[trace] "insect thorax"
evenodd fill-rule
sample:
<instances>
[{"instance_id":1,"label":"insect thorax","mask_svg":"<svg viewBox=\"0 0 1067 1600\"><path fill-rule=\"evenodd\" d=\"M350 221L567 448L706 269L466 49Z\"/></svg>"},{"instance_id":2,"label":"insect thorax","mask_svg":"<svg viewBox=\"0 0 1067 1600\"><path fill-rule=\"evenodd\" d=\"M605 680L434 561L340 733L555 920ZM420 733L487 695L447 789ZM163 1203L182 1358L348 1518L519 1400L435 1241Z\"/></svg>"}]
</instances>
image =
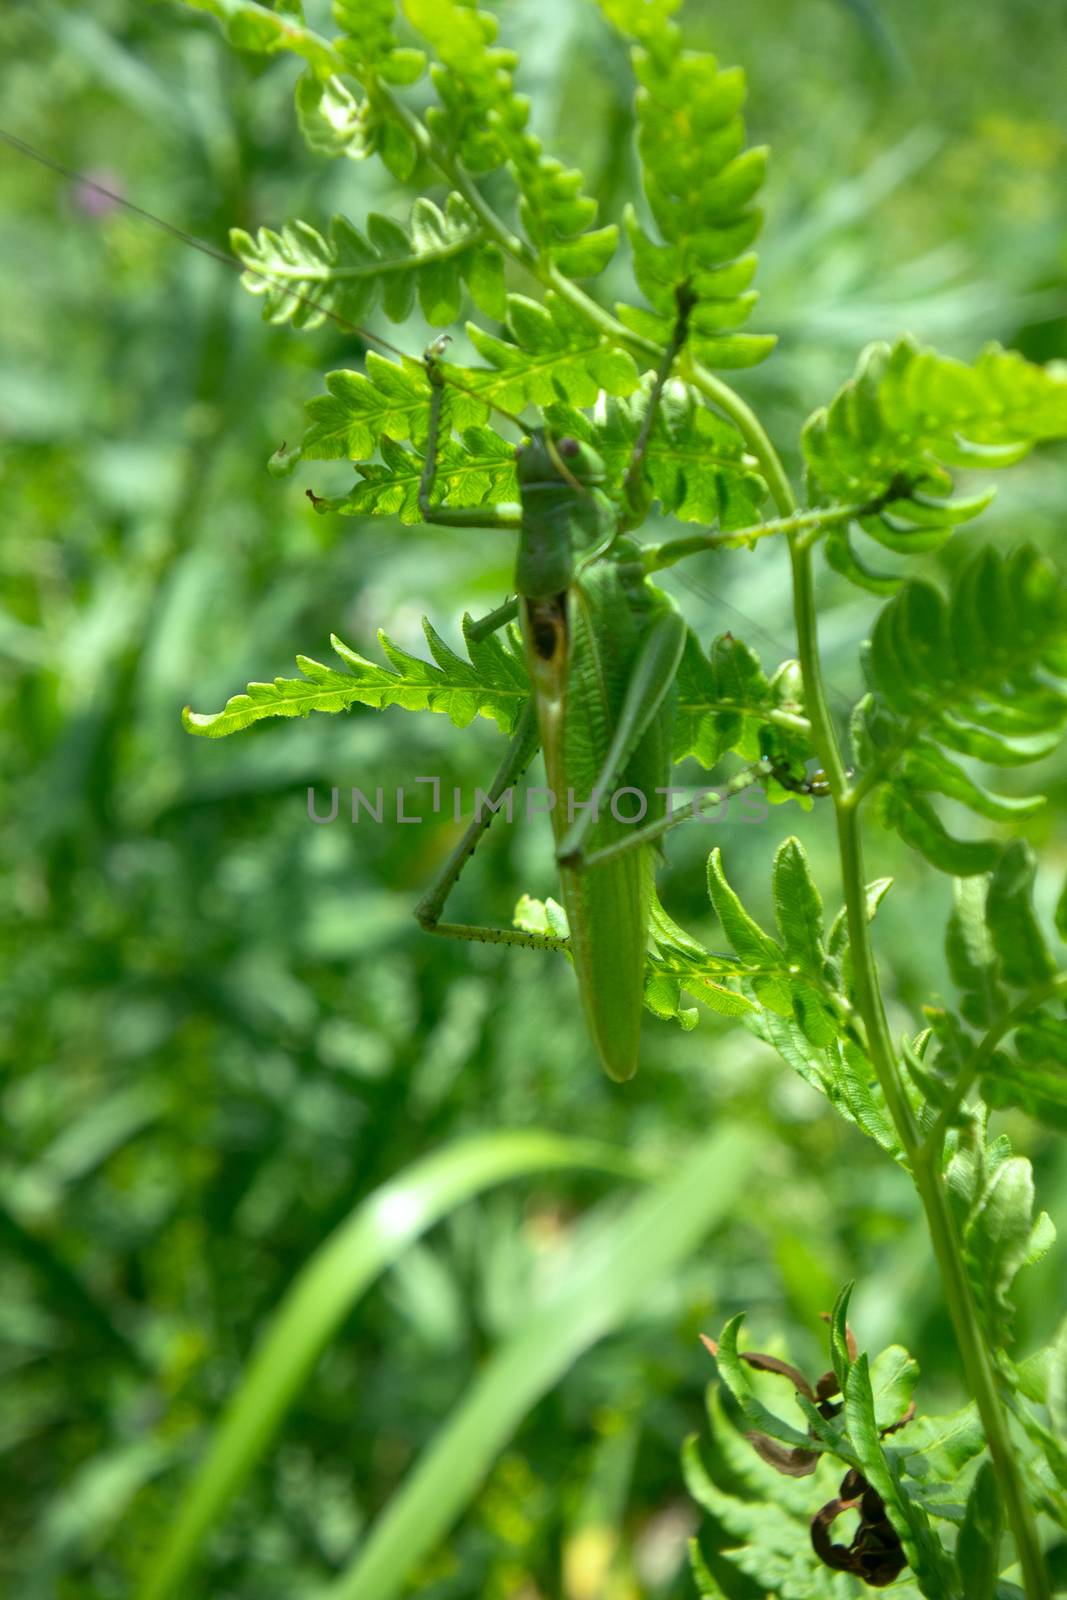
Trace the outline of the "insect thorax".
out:
<instances>
[{"instance_id":1,"label":"insect thorax","mask_svg":"<svg viewBox=\"0 0 1067 1600\"><path fill-rule=\"evenodd\" d=\"M610 536L612 512L606 497L600 491L578 490L558 481L524 484L522 494L522 519L516 568L515 592L530 599L549 599L565 591L572 581L576 559Z\"/></svg>"}]
</instances>

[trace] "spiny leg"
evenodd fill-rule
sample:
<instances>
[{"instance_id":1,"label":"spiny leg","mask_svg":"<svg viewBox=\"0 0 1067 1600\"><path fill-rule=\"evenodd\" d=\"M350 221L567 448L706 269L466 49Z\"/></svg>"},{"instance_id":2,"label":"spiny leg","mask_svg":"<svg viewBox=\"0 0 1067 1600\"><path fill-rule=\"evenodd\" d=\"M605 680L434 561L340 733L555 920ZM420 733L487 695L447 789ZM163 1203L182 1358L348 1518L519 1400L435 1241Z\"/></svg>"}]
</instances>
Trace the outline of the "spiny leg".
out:
<instances>
[{"instance_id":1,"label":"spiny leg","mask_svg":"<svg viewBox=\"0 0 1067 1600\"><path fill-rule=\"evenodd\" d=\"M539 950L564 951L569 947L566 939L519 930L440 922L439 918L448 897L495 815L494 807L508 788L521 776L539 747L536 711L532 699L526 703L513 736L488 793L488 802L481 807L417 906L415 915L423 931L458 940L518 946Z\"/></svg>"},{"instance_id":2,"label":"spiny leg","mask_svg":"<svg viewBox=\"0 0 1067 1600\"><path fill-rule=\"evenodd\" d=\"M660 710L676 676L684 648L687 629L683 618L672 608L661 613L650 625L642 641L632 668L612 740L590 796L590 806L572 823L559 846L556 858L562 866L581 867L584 842L596 820L595 809L601 799L612 790L651 723Z\"/></svg>"},{"instance_id":3,"label":"spiny leg","mask_svg":"<svg viewBox=\"0 0 1067 1600\"><path fill-rule=\"evenodd\" d=\"M427 351L424 364L431 387L431 393L425 456L418 489L418 503L420 514L426 523L454 527L519 529L521 525L521 508L517 505L501 505L466 508L450 508L433 505L430 499L436 475L440 442L441 418L445 392L445 378L437 362L435 350Z\"/></svg>"},{"instance_id":4,"label":"spiny leg","mask_svg":"<svg viewBox=\"0 0 1067 1600\"><path fill-rule=\"evenodd\" d=\"M766 762L761 762L736 774L725 782L708 791L704 791L680 810L645 825L576 861L575 866L585 870L617 860L633 850L655 842L676 826L696 818L703 812L772 775Z\"/></svg>"},{"instance_id":5,"label":"spiny leg","mask_svg":"<svg viewBox=\"0 0 1067 1600\"><path fill-rule=\"evenodd\" d=\"M535 709L532 699L526 705L489 792L487 802L477 814L416 907L416 918L424 931L455 939L513 945L537 949L566 950L568 941L514 929L482 928L472 925L442 923L439 918L450 893L495 815L493 808L528 765L540 744ZM485 527L520 527L522 517L519 507L443 508L430 504L437 463L445 379L436 361L436 353L431 349L426 358L426 369L432 389L425 458L418 491L419 508L425 522L454 526ZM482 639L517 613L517 602L510 602L471 625L468 637Z\"/></svg>"},{"instance_id":6,"label":"spiny leg","mask_svg":"<svg viewBox=\"0 0 1067 1600\"><path fill-rule=\"evenodd\" d=\"M679 810L636 829L632 832L587 855L582 855L572 864L583 871L618 860L633 850L656 842L676 826L695 819L703 812L758 783L764 783L772 776L784 789L817 798L830 794L823 773L819 770L809 779L800 780L792 779L766 757L739 772L725 782L701 793ZM848 777L854 776L853 769L848 769Z\"/></svg>"},{"instance_id":7,"label":"spiny leg","mask_svg":"<svg viewBox=\"0 0 1067 1600\"><path fill-rule=\"evenodd\" d=\"M479 619L465 620L464 629L465 636L471 643L480 643L501 627L517 618L519 602L517 597L513 597Z\"/></svg>"},{"instance_id":8,"label":"spiny leg","mask_svg":"<svg viewBox=\"0 0 1067 1600\"><path fill-rule=\"evenodd\" d=\"M672 336L665 350L656 374L645 415L636 441L623 485L625 503L638 518L644 514L637 492L642 473L649 440L661 402L664 389L678 355L686 342L690 315L698 300L688 282L677 287L676 298L677 313Z\"/></svg>"}]
</instances>

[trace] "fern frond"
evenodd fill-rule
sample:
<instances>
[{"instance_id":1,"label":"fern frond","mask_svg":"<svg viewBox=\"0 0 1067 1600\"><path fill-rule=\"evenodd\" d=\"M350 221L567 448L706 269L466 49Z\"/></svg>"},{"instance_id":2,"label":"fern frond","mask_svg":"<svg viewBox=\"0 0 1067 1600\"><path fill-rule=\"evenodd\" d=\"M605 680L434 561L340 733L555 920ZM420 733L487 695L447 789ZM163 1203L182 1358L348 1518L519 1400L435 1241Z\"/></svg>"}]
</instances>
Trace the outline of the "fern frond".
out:
<instances>
[{"instance_id":1,"label":"fern frond","mask_svg":"<svg viewBox=\"0 0 1067 1600\"><path fill-rule=\"evenodd\" d=\"M489 366L473 368L441 363L447 382L442 393L441 434L484 424L493 405L515 413L530 404L546 407L564 400L575 406L591 406L601 394L626 395L638 385L638 372L631 356L614 348L551 294L543 305L515 294L507 297L506 325L510 338L496 337L469 323L467 333ZM368 352L365 375L348 369L327 375L327 393L308 402L310 422L298 452L287 458L290 467L299 459L364 459L373 453L383 435L421 445L426 439L431 389L423 364L413 360L397 363ZM689 427L690 471L699 470L698 440L715 441L720 454L737 462L733 475L752 490L759 481L750 469L740 469L741 438L704 410L710 422L694 419ZM584 428L583 437L591 437L584 419L577 426ZM705 471L716 471L713 457Z\"/></svg>"},{"instance_id":2,"label":"fern frond","mask_svg":"<svg viewBox=\"0 0 1067 1600\"><path fill-rule=\"evenodd\" d=\"M676 380L665 386L645 451L642 471L651 499L659 500L662 511L683 521L714 522L725 531L752 526L760 521L760 509L767 496L766 484L751 465L740 433L701 402L691 388ZM609 483L622 484L646 415L653 382L652 374L646 374L637 391L626 397L601 396L591 420L563 406L546 407L545 416L558 433L573 433L593 444L607 465Z\"/></svg>"},{"instance_id":3,"label":"fern frond","mask_svg":"<svg viewBox=\"0 0 1067 1600\"><path fill-rule=\"evenodd\" d=\"M295 104L298 122L305 141L316 153L334 158L344 155L354 159L363 159L373 153L376 147L374 120L367 100L358 100L336 75L325 80L310 70L301 76L296 85Z\"/></svg>"},{"instance_id":4,"label":"fern frond","mask_svg":"<svg viewBox=\"0 0 1067 1600\"><path fill-rule=\"evenodd\" d=\"M854 1008L847 949L838 919L828 936L823 931L821 903L801 844L791 838L778 848L771 877L779 939L773 938L752 918L726 879L718 849L708 859L708 887L712 905L741 967L735 976L742 992L757 1003L741 1020L747 1028L772 1046L798 1075L825 1096L844 1118L853 1123L896 1159L904 1159L900 1143L868 1059L854 1037L850 1021ZM869 894L870 915L876 909L880 894Z\"/></svg>"},{"instance_id":5,"label":"fern frond","mask_svg":"<svg viewBox=\"0 0 1067 1600\"><path fill-rule=\"evenodd\" d=\"M650 384L647 379L632 397L607 395L596 380L617 383L637 378L628 357L618 365L597 342L580 351L555 340L539 357L530 351L528 366L517 347L491 341L506 351L510 366L496 372L445 365L443 371L457 380L442 390L441 435L481 427L497 400L509 410L546 393L568 390L586 403L598 400L593 418L561 402L543 404L545 419L560 437L567 432L592 444L604 458L610 485L622 484L645 415ZM646 448L644 467L649 491L665 512L687 521L716 523L726 531L758 524L767 486L748 463L741 436L680 384L673 384L665 394ZM307 402L310 423L297 450L290 451L275 471L290 471L300 459L367 461L383 440L408 440L420 448L426 441L431 389L423 364L415 361L397 363L368 352L365 373L345 369L326 375L327 393ZM501 480L504 498L514 498L517 491L511 474ZM409 490L412 464L394 455ZM513 448L500 438L493 455ZM453 504L479 504L481 500L449 500ZM545 323L537 317L532 325L543 332Z\"/></svg>"},{"instance_id":6,"label":"fern frond","mask_svg":"<svg viewBox=\"0 0 1067 1600\"><path fill-rule=\"evenodd\" d=\"M758 262L749 249L759 232L763 216L752 204L764 180L767 153L763 148L746 149L742 109L746 83L741 69L720 70L713 55L682 50L680 32L670 19L671 8L602 0L603 9L619 29L639 41L631 54L638 87L636 104L643 187L662 242L655 241L628 207L625 220L637 283L652 310L618 304L616 314L632 330L666 345L676 317L676 291L686 284L697 299L689 321L689 349L710 367L746 367L763 359L775 345L774 337L738 333L758 299L751 286Z\"/></svg>"},{"instance_id":7,"label":"fern frond","mask_svg":"<svg viewBox=\"0 0 1067 1600\"><path fill-rule=\"evenodd\" d=\"M720 853L717 849L708 860L708 891L724 931L740 961L754 997L775 1015L794 1019L806 1039L822 1048L835 1039L839 1028L826 996L820 993L824 955L821 950L813 968L809 961L810 941L805 939L805 962L797 962L794 947L799 923L782 918L778 903L780 943L765 933L744 909L723 875ZM804 855L796 839L786 843L802 863ZM820 930L814 937L821 944L821 909L816 917ZM810 891L815 892L805 865L803 871ZM782 850L775 864L776 879L780 874Z\"/></svg>"},{"instance_id":8,"label":"fern frond","mask_svg":"<svg viewBox=\"0 0 1067 1600\"><path fill-rule=\"evenodd\" d=\"M255 237L240 229L231 230L231 247L248 269L241 280L249 292L265 297L264 315L274 323L290 322L296 327L317 327L329 312L360 323L379 302L390 320L401 323L410 316L416 297L425 318L435 327L454 322L459 317L464 283L487 313L499 316L504 310L503 269L499 247L486 240L480 223L465 199L452 193L443 212L424 196L414 203L407 230L388 217L371 213L364 235L342 216L333 217L328 239L303 220L286 224L280 232L262 227Z\"/></svg>"},{"instance_id":9,"label":"fern frond","mask_svg":"<svg viewBox=\"0 0 1067 1600\"><path fill-rule=\"evenodd\" d=\"M333 19L344 36L338 43L337 50L365 82L375 77L390 85L404 86L418 81L427 64L424 51L399 45L396 30L397 14L395 0L333 0Z\"/></svg>"},{"instance_id":10,"label":"fern frond","mask_svg":"<svg viewBox=\"0 0 1067 1600\"><path fill-rule=\"evenodd\" d=\"M394 107L383 87L409 85L420 79L427 63L424 52L397 43L394 0L334 0L334 19L345 34L334 46L346 70L356 77L364 93L358 100L336 76L326 79L315 73L306 74L296 85L296 108L301 130L309 147L332 158L343 155L360 160L377 153L394 177L403 182L412 176L418 154L415 137L407 123L394 114Z\"/></svg>"},{"instance_id":11,"label":"fern frond","mask_svg":"<svg viewBox=\"0 0 1067 1600\"><path fill-rule=\"evenodd\" d=\"M678 49L680 34L678 27L671 19L680 9L682 0L599 0L600 8L618 31L633 39L656 57L671 59Z\"/></svg>"},{"instance_id":12,"label":"fern frond","mask_svg":"<svg viewBox=\"0 0 1067 1600\"><path fill-rule=\"evenodd\" d=\"M881 501L883 509L859 523L874 540L896 553L911 554L939 548L958 524L978 514L989 501L989 493L954 499L951 468L998 468L1018 461L1039 441L1067 437L1067 364L1035 365L1016 353L990 345L972 366L919 346L906 336L893 345L873 344L861 356L856 375L845 384L829 407L817 411L804 426L802 442L815 504ZM835 566L858 582L877 577L856 567L844 533L834 540Z\"/></svg>"},{"instance_id":13,"label":"fern frond","mask_svg":"<svg viewBox=\"0 0 1067 1600\"><path fill-rule=\"evenodd\" d=\"M465 429L460 439L447 440L439 445L431 502L467 508L504 502L519 504L514 445L487 427ZM335 498L315 497L316 510L356 516L396 515L403 524L413 524L422 520L417 498L425 457L383 435L379 442L380 462L357 462L358 481L347 495Z\"/></svg>"},{"instance_id":14,"label":"fern frond","mask_svg":"<svg viewBox=\"0 0 1067 1600\"><path fill-rule=\"evenodd\" d=\"M462 381L488 402L516 412L528 404L544 406L561 401L580 407L592 407L601 391L620 396L634 391L639 380L637 367L629 354L616 347L551 291L541 303L516 294L508 295L505 321L509 339L495 336L468 322L466 332L478 353L490 368L459 369Z\"/></svg>"},{"instance_id":15,"label":"fern frond","mask_svg":"<svg viewBox=\"0 0 1067 1600\"><path fill-rule=\"evenodd\" d=\"M1055 1240L1055 1230L1046 1214L1034 1214L1034 1177L1030 1161L1014 1154L1007 1136L988 1137L980 1118L973 1137L960 1145L948 1162L946 1179L963 1242L964 1253L978 1311L991 1348L998 1351L1010 1343L1013 1315L1010 1291L1020 1271L1040 1261Z\"/></svg>"},{"instance_id":16,"label":"fern frond","mask_svg":"<svg viewBox=\"0 0 1067 1600\"><path fill-rule=\"evenodd\" d=\"M653 884L650 895L650 911L644 1004L658 1019L677 1021L685 1032L695 1028L699 1017L698 1009L683 1003L687 995L695 997L708 1009L718 1015L736 1019L753 1009L755 1002L741 992L737 982L740 966L735 958L709 953L665 912Z\"/></svg>"},{"instance_id":17,"label":"fern frond","mask_svg":"<svg viewBox=\"0 0 1067 1600\"><path fill-rule=\"evenodd\" d=\"M298 449L286 458L289 469L300 459L320 460L347 459L359 462L373 455L383 435L393 440L409 439L420 446L427 438L431 388L424 364L411 359L399 364L369 351L365 358L366 373L344 369L326 375L327 394L314 397L306 406L311 421ZM446 383L442 391L441 427L443 435L485 423L490 410L464 387ZM460 374L460 369L445 367L444 372Z\"/></svg>"},{"instance_id":18,"label":"fern frond","mask_svg":"<svg viewBox=\"0 0 1067 1600\"><path fill-rule=\"evenodd\" d=\"M306 716L314 711L335 713L359 703L379 710L391 706L444 713L456 727L465 727L478 715L493 721L505 732L511 732L530 691L520 648L513 634L473 642L463 621L468 661L455 653L425 620L423 625L432 658L429 662L400 649L383 632L377 635L390 667L371 662L331 635L331 645L349 670L340 671L303 656L296 658L302 679L249 684L246 691L231 698L219 713L203 714L184 709L182 722L188 732L217 739L269 718Z\"/></svg>"},{"instance_id":19,"label":"fern frond","mask_svg":"<svg viewBox=\"0 0 1067 1600\"><path fill-rule=\"evenodd\" d=\"M528 130L529 102L515 91L513 79L519 56L496 44L497 22L491 13L451 0L402 0L407 19L428 42L439 60L431 75L441 104L427 112L427 126L450 157L458 157L471 172L488 172L506 163L518 187L520 222L539 257L570 277L589 277L602 271L616 250L618 230L613 226L594 229L598 203L582 192L582 174L545 154L539 139Z\"/></svg>"},{"instance_id":20,"label":"fern frond","mask_svg":"<svg viewBox=\"0 0 1067 1600\"><path fill-rule=\"evenodd\" d=\"M882 782L882 818L934 864L959 877L991 869L999 848L991 843L955 840L948 835L926 796L936 793L960 802L982 817L1003 821L1025 816L1042 803L1039 797L1016 800L989 793L945 751L1003 766L1014 766L1040 759L1058 746L1067 724L1067 598L1055 567L1030 546L1024 546L1006 558L987 548L957 574L948 602L931 583L910 579L875 621L866 667L873 694L858 706L853 728L857 758L870 786Z\"/></svg>"},{"instance_id":21,"label":"fern frond","mask_svg":"<svg viewBox=\"0 0 1067 1600\"><path fill-rule=\"evenodd\" d=\"M929 1016L936 1047L924 1061L924 1089L935 1104L955 1103L969 1083L976 1080L987 1107L1017 1106L1047 1125L1067 1127L1067 974L1060 971L1033 907L1035 860L1028 846L1018 839L1007 846L992 873L956 882L954 907L946 932L946 951L951 975L960 995L958 1012L930 1009Z\"/></svg>"},{"instance_id":22,"label":"fern frond","mask_svg":"<svg viewBox=\"0 0 1067 1600\"><path fill-rule=\"evenodd\" d=\"M731 750L752 763L767 755L765 732L773 726L779 745L775 753L802 766L814 753L806 729L801 681L790 662L769 679L756 656L746 644L729 634L718 636L705 654L693 634L689 633L678 673L673 755L677 763L692 755L709 771Z\"/></svg>"},{"instance_id":23,"label":"fern frond","mask_svg":"<svg viewBox=\"0 0 1067 1600\"><path fill-rule=\"evenodd\" d=\"M414 136L405 121L397 115L382 86L408 85L418 80L425 68L425 53L396 43L394 0L334 0L334 17L346 36L332 43L305 26L292 9L280 11L252 0L184 0L192 9L208 12L220 21L225 38L239 50L268 55L286 51L304 58L310 69L296 84L296 109L301 128L310 147L321 154L361 159L377 153L394 176L403 182L411 176L418 154ZM358 100L342 82L342 75L355 75L365 93Z\"/></svg>"},{"instance_id":24,"label":"fern frond","mask_svg":"<svg viewBox=\"0 0 1067 1600\"><path fill-rule=\"evenodd\" d=\"M820 1505L832 1499L843 1470L828 1461L815 1468L815 1477L806 1481L801 1494L783 1495L784 1479L760 1485L761 1495L741 1491L748 1488L746 1481L711 1473L704 1467L695 1436L686 1441L682 1462L684 1482L691 1497L711 1519L711 1531L689 1542L689 1560L696 1593L704 1600L727 1600L727 1595L742 1594L754 1600L776 1600L783 1595L804 1596L806 1600L838 1600L843 1592L835 1575L822 1566L811 1547L810 1522ZM721 1433L716 1436L716 1455L720 1457L730 1452ZM724 1413L720 1429L735 1433ZM758 1465L759 1459L746 1442L742 1446ZM725 1481L737 1486L737 1492L728 1492L721 1486ZM772 1468L766 1467L768 1479L778 1478ZM729 1587L721 1586L716 1571Z\"/></svg>"}]
</instances>

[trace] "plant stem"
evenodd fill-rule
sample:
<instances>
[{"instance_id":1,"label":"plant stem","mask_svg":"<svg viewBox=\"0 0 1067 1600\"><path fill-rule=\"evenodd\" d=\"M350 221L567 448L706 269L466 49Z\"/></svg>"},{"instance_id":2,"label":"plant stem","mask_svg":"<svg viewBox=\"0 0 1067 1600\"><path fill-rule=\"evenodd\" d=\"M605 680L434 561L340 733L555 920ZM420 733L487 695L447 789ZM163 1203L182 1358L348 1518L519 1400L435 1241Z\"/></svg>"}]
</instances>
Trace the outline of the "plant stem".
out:
<instances>
[{"instance_id":1,"label":"plant stem","mask_svg":"<svg viewBox=\"0 0 1067 1600\"><path fill-rule=\"evenodd\" d=\"M813 567L810 550L795 533L789 540L793 587L794 616L806 707L812 726L815 747L828 781L838 814L840 829L841 807L848 794L848 779L826 697L819 655ZM861 875L858 905L862 909L863 924L866 931L866 918ZM842 860L844 860L844 845L842 841Z\"/></svg>"},{"instance_id":2,"label":"plant stem","mask_svg":"<svg viewBox=\"0 0 1067 1600\"><path fill-rule=\"evenodd\" d=\"M990 1356L978 1321L972 1292L941 1174L923 1151L913 1159L913 1175L925 1212L967 1381L977 1405L1020 1566L1027 1600L1052 1600L1052 1590L1031 1507L999 1393Z\"/></svg>"},{"instance_id":3,"label":"plant stem","mask_svg":"<svg viewBox=\"0 0 1067 1600\"><path fill-rule=\"evenodd\" d=\"M1052 1600L1046 1565L982 1330L941 1172L939 1152L923 1142L902 1081L885 1014L866 910L864 867L858 808L847 784L837 739L826 710L817 642L811 555L794 537L791 544L799 651L815 744L831 783L837 817L840 858L858 1005L867 1036L868 1052L910 1167L925 1214L968 1387L975 1399L1021 1566L1027 1600Z\"/></svg>"},{"instance_id":4,"label":"plant stem","mask_svg":"<svg viewBox=\"0 0 1067 1600\"><path fill-rule=\"evenodd\" d=\"M867 514L871 508L870 502L819 508L729 531L705 532L655 545L643 546L642 561L646 572L661 570L691 555L778 535L804 534L808 538L825 528Z\"/></svg>"}]
</instances>

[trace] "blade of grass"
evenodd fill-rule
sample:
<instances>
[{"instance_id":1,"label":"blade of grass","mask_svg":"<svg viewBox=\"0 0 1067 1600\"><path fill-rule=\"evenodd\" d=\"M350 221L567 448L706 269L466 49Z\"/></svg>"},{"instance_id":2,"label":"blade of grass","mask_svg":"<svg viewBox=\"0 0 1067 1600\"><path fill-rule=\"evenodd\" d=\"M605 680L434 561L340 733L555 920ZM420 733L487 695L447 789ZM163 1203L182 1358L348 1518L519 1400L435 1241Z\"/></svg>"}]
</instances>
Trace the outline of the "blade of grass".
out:
<instances>
[{"instance_id":1,"label":"blade of grass","mask_svg":"<svg viewBox=\"0 0 1067 1600\"><path fill-rule=\"evenodd\" d=\"M690 1254L734 1202L751 1165L755 1142L747 1131L731 1126L704 1140L670 1176L660 1179L585 1244L565 1280L524 1327L495 1353L387 1506L352 1564L320 1595L319 1600L390 1600L401 1591L416 1565L434 1548L481 1484L497 1455L529 1410L591 1346L645 1305L658 1279Z\"/></svg>"},{"instance_id":2,"label":"blade of grass","mask_svg":"<svg viewBox=\"0 0 1067 1600\"><path fill-rule=\"evenodd\" d=\"M461 1140L419 1161L365 1199L323 1243L300 1272L270 1320L241 1385L227 1407L196 1476L183 1497L165 1543L142 1580L138 1600L158 1600L181 1591L204 1538L264 1454L284 1414L330 1338L362 1293L410 1244L450 1210L490 1186L522 1175L565 1168L586 1168L632 1178L642 1174L634 1159L608 1146L535 1131L505 1131Z\"/></svg>"}]
</instances>

